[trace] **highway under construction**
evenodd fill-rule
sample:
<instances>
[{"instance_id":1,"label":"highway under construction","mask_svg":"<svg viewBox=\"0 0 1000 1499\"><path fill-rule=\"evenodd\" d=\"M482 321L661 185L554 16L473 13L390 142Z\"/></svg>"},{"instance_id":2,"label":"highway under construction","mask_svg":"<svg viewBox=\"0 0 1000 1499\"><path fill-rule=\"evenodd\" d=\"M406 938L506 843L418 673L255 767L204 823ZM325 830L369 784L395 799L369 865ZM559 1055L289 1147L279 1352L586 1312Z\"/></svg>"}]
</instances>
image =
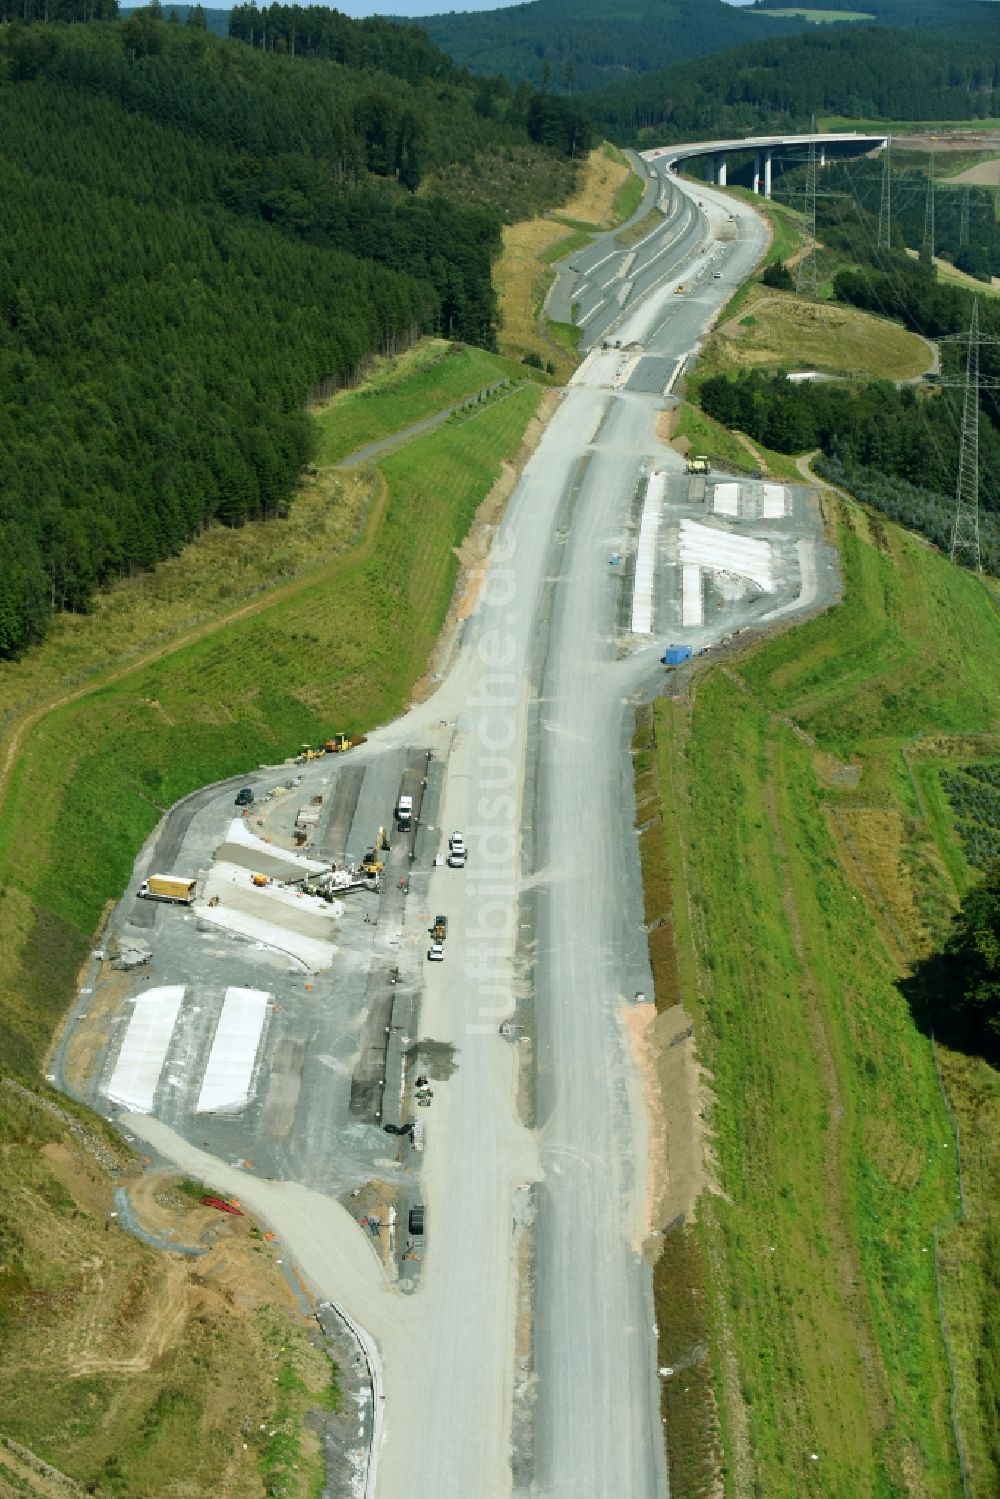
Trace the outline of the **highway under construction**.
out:
<instances>
[{"instance_id":1,"label":"highway under construction","mask_svg":"<svg viewBox=\"0 0 1000 1499\"><path fill-rule=\"evenodd\" d=\"M712 191L672 182L664 227L637 246L624 275L643 295L604 284L600 331L522 475L494 539L479 597L431 697L351 750L251 769L238 781L204 789L170 811L141 855L56 1058L55 1078L146 1143L151 1155L241 1199L270 1229L311 1295L340 1309L364 1347L370 1398L360 1403L356 1490L392 1499L487 1499L510 1495L654 1498L667 1491L647 1240L648 1119L623 1017L652 998L628 750L635 707L737 636L824 607L837 596L838 574L811 490L715 473L692 475L657 435L657 420L704 330L763 253L767 232L755 212ZM137 893L151 875L194 881L189 899L169 904Z\"/></svg>"}]
</instances>

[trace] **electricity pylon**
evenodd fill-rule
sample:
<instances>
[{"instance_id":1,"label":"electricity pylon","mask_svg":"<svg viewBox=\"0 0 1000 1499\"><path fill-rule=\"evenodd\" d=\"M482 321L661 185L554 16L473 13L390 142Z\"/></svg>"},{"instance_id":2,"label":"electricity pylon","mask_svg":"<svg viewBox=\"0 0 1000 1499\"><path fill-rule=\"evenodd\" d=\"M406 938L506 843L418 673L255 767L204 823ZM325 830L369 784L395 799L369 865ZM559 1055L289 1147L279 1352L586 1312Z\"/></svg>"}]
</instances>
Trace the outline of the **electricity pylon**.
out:
<instances>
[{"instance_id":1,"label":"electricity pylon","mask_svg":"<svg viewBox=\"0 0 1000 1499\"><path fill-rule=\"evenodd\" d=\"M962 428L956 489L956 504L950 544L950 559L981 572L979 521L979 394L982 389L1000 389L1000 378L981 378L979 351L982 346L1000 344L1000 338L984 337L979 331L978 298L974 298L969 332L942 338L939 342L968 343L965 376L940 382L963 390Z\"/></svg>"},{"instance_id":2,"label":"electricity pylon","mask_svg":"<svg viewBox=\"0 0 1000 1499\"><path fill-rule=\"evenodd\" d=\"M879 249L889 249L891 241L891 136L887 136L883 162L877 245Z\"/></svg>"},{"instance_id":3,"label":"electricity pylon","mask_svg":"<svg viewBox=\"0 0 1000 1499\"><path fill-rule=\"evenodd\" d=\"M935 251L935 198L934 175L934 155L933 150L930 154L930 165L928 174L925 207L925 214L924 233L922 247L923 256L929 262L933 262Z\"/></svg>"}]
</instances>

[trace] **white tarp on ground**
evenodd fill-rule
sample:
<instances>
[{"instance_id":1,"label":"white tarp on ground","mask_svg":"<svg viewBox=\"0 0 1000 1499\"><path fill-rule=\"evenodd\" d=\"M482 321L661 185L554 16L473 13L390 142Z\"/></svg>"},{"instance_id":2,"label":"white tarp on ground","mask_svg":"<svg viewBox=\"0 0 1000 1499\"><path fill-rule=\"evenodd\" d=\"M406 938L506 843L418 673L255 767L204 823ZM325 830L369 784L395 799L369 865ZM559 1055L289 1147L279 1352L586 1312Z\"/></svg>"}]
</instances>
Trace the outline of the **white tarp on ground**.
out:
<instances>
[{"instance_id":1,"label":"white tarp on ground","mask_svg":"<svg viewBox=\"0 0 1000 1499\"><path fill-rule=\"evenodd\" d=\"M740 487L738 483L732 482L723 482L714 484L713 495L713 509L715 513L735 517L739 515L739 501Z\"/></svg>"},{"instance_id":2,"label":"white tarp on ground","mask_svg":"<svg viewBox=\"0 0 1000 1499\"><path fill-rule=\"evenodd\" d=\"M682 566L682 625L687 626L699 626L703 624L704 618L703 603L702 570L698 565L687 563Z\"/></svg>"},{"instance_id":3,"label":"white tarp on ground","mask_svg":"<svg viewBox=\"0 0 1000 1499\"><path fill-rule=\"evenodd\" d=\"M130 1110L146 1113L151 1111L155 1092L171 1040L185 990L183 984L149 989L135 999L133 1010L112 1076L105 1091L110 1100Z\"/></svg>"},{"instance_id":4,"label":"white tarp on ground","mask_svg":"<svg viewBox=\"0 0 1000 1499\"><path fill-rule=\"evenodd\" d=\"M267 1014L269 997L268 992L250 988L230 987L226 991L196 1109L197 1113L236 1113L244 1109L249 1099L255 1063Z\"/></svg>"},{"instance_id":5,"label":"white tarp on ground","mask_svg":"<svg viewBox=\"0 0 1000 1499\"><path fill-rule=\"evenodd\" d=\"M682 563L696 563L707 569L731 572L751 579L764 591L774 591L771 567L771 547L767 541L733 533L727 530L684 519L680 523L680 559Z\"/></svg>"},{"instance_id":6,"label":"white tarp on ground","mask_svg":"<svg viewBox=\"0 0 1000 1499\"><path fill-rule=\"evenodd\" d=\"M251 833L242 819L233 819L227 832L225 842L242 845L269 857L289 865L289 877L294 877L293 872L302 873L318 873L328 868L328 864L307 857L301 854L282 848Z\"/></svg>"},{"instance_id":7,"label":"white tarp on ground","mask_svg":"<svg viewBox=\"0 0 1000 1499\"><path fill-rule=\"evenodd\" d=\"M662 470L649 475L640 526L635 565L631 630L637 634L649 634L652 630L657 540L662 502L665 491L666 475Z\"/></svg>"},{"instance_id":8,"label":"white tarp on ground","mask_svg":"<svg viewBox=\"0 0 1000 1499\"><path fill-rule=\"evenodd\" d=\"M766 519L784 517L787 513L787 493L785 486L778 484L764 483L761 488L761 517Z\"/></svg>"},{"instance_id":9,"label":"white tarp on ground","mask_svg":"<svg viewBox=\"0 0 1000 1499\"><path fill-rule=\"evenodd\" d=\"M221 904L215 908L203 904L194 908L199 920L279 951L296 960L309 971L321 971L331 968L337 948L333 943L302 935L263 917L240 910L231 905Z\"/></svg>"}]
</instances>

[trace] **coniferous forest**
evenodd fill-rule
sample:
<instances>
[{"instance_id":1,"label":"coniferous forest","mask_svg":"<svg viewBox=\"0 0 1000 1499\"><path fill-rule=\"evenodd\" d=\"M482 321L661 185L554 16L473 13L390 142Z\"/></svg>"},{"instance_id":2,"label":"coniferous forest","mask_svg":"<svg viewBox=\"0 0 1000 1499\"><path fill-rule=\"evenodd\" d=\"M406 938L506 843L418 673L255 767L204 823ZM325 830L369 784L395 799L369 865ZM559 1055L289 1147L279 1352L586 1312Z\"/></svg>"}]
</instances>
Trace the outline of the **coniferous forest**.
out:
<instances>
[{"instance_id":1,"label":"coniferous forest","mask_svg":"<svg viewBox=\"0 0 1000 1499\"><path fill-rule=\"evenodd\" d=\"M121 22L0 27L0 133L19 149L3 153L0 176L5 228L5 270L0 293L0 655L15 655L41 636L54 609L84 609L99 583L152 565L215 520L230 524L282 512L311 449L305 403L314 390L348 382L375 352L392 350L429 331L490 347L496 335L491 265L500 243L500 220L488 211L416 194L425 175L474 158L482 145L527 144L530 96L477 112L475 85L417 34L396 26L359 27L358 66L275 53L210 35L198 23L168 24L156 5Z\"/></svg>"}]
</instances>

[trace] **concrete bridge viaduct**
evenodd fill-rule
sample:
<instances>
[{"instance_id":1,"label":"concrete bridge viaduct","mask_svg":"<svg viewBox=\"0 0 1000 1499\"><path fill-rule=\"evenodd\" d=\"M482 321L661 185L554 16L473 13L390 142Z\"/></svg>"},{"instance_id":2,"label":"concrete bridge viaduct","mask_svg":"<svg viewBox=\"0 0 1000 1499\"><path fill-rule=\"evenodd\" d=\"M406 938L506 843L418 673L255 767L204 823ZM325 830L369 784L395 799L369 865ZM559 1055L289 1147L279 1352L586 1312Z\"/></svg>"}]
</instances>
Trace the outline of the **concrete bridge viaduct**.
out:
<instances>
[{"instance_id":1,"label":"concrete bridge viaduct","mask_svg":"<svg viewBox=\"0 0 1000 1499\"><path fill-rule=\"evenodd\" d=\"M699 142L655 149L644 153L647 159L672 172L686 168L696 159L704 163L706 181L723 187L727 182L728 158L732 155L752 154L754 158L753 191L770 199L772 188L772 165L775 157L795 149L804 159L810 145L816 148L818 166L824 166L831 155L852 156L866 154L886 147L888 136L844 132L781 135Z\"/></svg>"}]
</instances>

